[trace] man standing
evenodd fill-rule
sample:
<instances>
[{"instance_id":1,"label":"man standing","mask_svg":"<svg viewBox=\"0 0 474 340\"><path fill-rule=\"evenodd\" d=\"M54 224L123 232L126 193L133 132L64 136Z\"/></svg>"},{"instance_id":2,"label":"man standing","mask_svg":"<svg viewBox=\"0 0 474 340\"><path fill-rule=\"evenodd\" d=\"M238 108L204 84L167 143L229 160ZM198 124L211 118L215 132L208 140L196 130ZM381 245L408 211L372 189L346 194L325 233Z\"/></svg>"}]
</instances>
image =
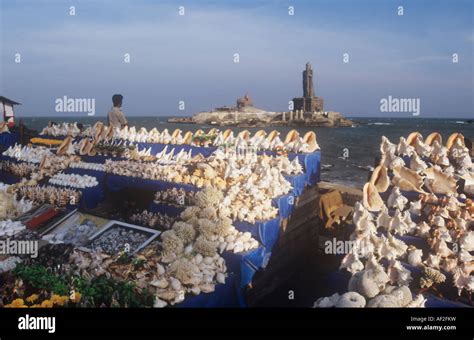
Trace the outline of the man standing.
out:
<instances>
[{"instance_id":1,"label":"man standing","mask_svg":"<svg viewBox=\"0 0 474 340\"><path fill-rule=\"evenodd\" d=\"M109 125L120 129L127 125L128 123L122 110L121 109L123 98L124 97L120 94L115 94L112 98L113 103L113 107L108 113L108 117Z\"/></svg>"}]
</instances>

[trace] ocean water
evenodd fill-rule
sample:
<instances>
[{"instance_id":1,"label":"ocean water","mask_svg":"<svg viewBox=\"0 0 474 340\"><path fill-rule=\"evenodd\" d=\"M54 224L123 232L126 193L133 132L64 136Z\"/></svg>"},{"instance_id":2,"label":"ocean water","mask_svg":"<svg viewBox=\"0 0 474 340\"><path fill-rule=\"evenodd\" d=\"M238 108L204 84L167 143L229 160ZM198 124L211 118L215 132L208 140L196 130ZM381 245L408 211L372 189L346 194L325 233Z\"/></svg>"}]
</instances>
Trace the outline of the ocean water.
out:
<instances>
[{"instance_id":1,"label":"ocean water","mask_svg":"<svg viewBox=\"0 0 474 340\"><path fill-rule=\"evenodd\" d=\"M339 183L361 188L366 181L369 173L369 167L373 166L375 158L378 154L381 137L386 136L394 143L398 142L400 136L408 136L409 132L418 131L425 137L430 133L436 131L442 134L445 141L452 132L459 132L474 141L474 123L470 124L458 119L389 118L354 118L353 121L358 125L354 127L328 128L301 127L296 129L302 134L312 130L316 132L318 142L321 148L322 158L322 180ZM134 125L138 128L143 127L150 129L156 126L159 131L164 129L173 130L178 128L184 131L194 131L198 129L208 130L212 126L189 124L175 124L167 123L168 117L127 117L130 125ZM51 120L58 122L64 121L71 122L77 121L86 124L92 124L98 120L105 121L106 117L88 117L84 118L70 117L62 118L54 117L24 117L23 121L29 128L40 130ZM267 131L278 130L281 134L282 140L292 128L286 127L270 127L263 129ZM253 133L261 128L248 128ZM235 131L244 130L241 128L231 128Z\"/></svg>"}]
</instances>

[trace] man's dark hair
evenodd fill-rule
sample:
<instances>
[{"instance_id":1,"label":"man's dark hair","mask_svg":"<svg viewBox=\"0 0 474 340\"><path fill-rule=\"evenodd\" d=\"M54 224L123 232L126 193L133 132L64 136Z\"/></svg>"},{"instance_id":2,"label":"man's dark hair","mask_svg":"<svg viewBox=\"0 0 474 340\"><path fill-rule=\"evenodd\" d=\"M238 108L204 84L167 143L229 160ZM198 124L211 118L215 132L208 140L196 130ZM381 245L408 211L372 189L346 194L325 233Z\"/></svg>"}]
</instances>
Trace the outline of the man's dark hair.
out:
<instances>
[{"instance_id":1,"label":"man's dark hair","mask_svg":"<svg viewBox=\"0 0 474 340\"><path fill-rule=\"evenodd\" d=\"M122 106L123 96L120 94L114 94L112 98L114 108L115 107L120 107Z\"/></svg>"}]
</instances>

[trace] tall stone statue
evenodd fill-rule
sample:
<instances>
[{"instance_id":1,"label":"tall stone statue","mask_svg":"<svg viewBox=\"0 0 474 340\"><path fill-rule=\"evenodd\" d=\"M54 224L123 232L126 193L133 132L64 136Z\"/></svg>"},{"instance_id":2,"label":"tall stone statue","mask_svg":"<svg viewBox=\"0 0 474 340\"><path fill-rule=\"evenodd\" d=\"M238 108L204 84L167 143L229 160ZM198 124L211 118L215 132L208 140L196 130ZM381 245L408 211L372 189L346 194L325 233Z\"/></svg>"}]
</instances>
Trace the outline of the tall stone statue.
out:
<instances>
[{"instance_id":1,"label":"tall stone statue","mask_svg":"<svg viewBox=\"0 0 474 340\"><path fill-rule=\"evenodd\" d=\"M306 63L306 68L303 72L303 97L308 98L316 97L315 96L314 92L313 77L313 71L310 62Z\"/></svg>"}]
</instances>

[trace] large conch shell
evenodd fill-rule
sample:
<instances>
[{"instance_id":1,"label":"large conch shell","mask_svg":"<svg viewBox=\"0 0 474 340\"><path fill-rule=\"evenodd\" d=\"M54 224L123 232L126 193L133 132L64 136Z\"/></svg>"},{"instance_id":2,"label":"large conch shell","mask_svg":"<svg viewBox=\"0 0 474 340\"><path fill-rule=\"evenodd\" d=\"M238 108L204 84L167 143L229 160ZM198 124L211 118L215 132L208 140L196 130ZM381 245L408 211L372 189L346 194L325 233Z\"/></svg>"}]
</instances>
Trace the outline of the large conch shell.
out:
<instances>
[{"instance_id":1,"label":"large conch shell","mask_svg":"<svg viewBox=\"0 0 474 340\"><path fill-rule=\"evenodd\" d=\"M368 182L364 185L363 192L363 203L364 207L370 211L375 212L379 211L384 207L384 203L378 192L376 188L372 183Z\"/></svg>"},{"instance_id":2,"label":"large conch shell","mask_svg":"<svg viewBox=\"0 0 474 340\"><path fill-rule=\"evenodd\" d=\"M172 134L171 137L172 139L176 139L178 136L182 131L179 129L175 129Z\"/></svg>"},{"instance_id":3,"label":"large conch shell","mask_svg":"<svg viewBox=\"0 0 474 340\"><path fill-rule=\"evenodd\" d=\"M423 140L423 136L418 132L413 132L411 133L410 133L406 140L409 145L415 146L417 138L420 138L420 140Z\"/></svg>"},{"instance_id":4,"label":"large conch shell","mask_svg":"<svg viewBox=\"0 0 474 340\"><path fill-rule=\"evenodd\" d=\"M88 138L84 138L79 144L79 154L82 155L86 155L88 151L89 144L89 140Z\"/></svg>"},{"instance_id":5,"label":"large conch shell","mask_svg":"<svg viewBox=\"0 0 474 340\"><path fill-rule=\"evenodd\" d=\"M393 180L394 184L398 186L400 190L407 191L415 191L424 193L424 190L422 189L423 183L423 177L416 172L404 166L397 166L393 168L394 178Z\"/></svg>"},{"instance_id":6,"label":"large conch shell","mask_svg":"<svg viewBox=\"0 0 474 340\"><path fill-rule=\"evenodd\" d=\"M72 141L72 137L71 136L67 136L63 141L61 145L59 147L57 151L57 155L62 155L66 153L67 152Z\"/></svg>"},{"instance_id":7,"label":"large conch shell","mask_svg":"<svg viewBox=\"0 0 474 340\"><path fill-rule=\"evenodd\" d=\"M388 188L390 184L390 181L387 172L387 168L382 165L378 165L374 170L371 176L370 183L374 185L378 192L385 192Z\"/></svg>"},{"instance_id":8,"label":"large conch shell","mask_svg":"<svg viewBox=\"0 0 474 340\"><path fill-rule=\"evenodd\" d=\"M269 142L272 142L275 138L279 136L280 133L278 131L274 130L273 131L269 133L266 140Z\"/></svg>"},{"instance_id":9,"label":"large conch shell","mask_svg":"<svg viewBox=\"0 0 474 340\"><path fill-rule=\"evenodd\" d=\"M437 132L433 132L426 138L425 143L426 144L430 146L436 141L438 141L439 144L442 145L442 136Z\"/></svg>"},{"instance_id":10,"label":"large conch shell","mask_svg":"<svg viewBox=\"0 0 474 340\"><path fill-rule=\"evenodd\" d=\"M103 132L106 127L102 122L98 122L97 124L96 122L96 128L94 136L94 140L100 140L101 136L102 136ZM101 124L98 124L99 123Z\"/></svg>"},{"instance_id":11,"label":"large conch shell","mask_svg":"<svg viewBox=\"0 0 474 340\"><path fill-rule=\"evenodd\" d=\"M435 194L455 194L457 190L456 181L454 178L448 176L441 171L435 168L430 168L425 170L425 174L427 175L425 182L426 185L431 192Z\"/></svg>"},{"instance_id":12,"label":"large conch shell","mask_svg":"<svg viewBox=\"0 0 474 340\"><path fill-rule=\"evenodd\" d=\"M190 144L192 142L193 134L191 131L187 131L189 132L186 132L183 138L183 144Z\"/></svg>"},{"instance_id":13,"label":"large conch shell","mask_svg":"<svg viewBox=\"0 0 474 340\"><path fill-rule=\"evenodd\" d=\"M249 139L251 134L250 133L248 130L244 130L242 131L237 135L242 139L247 140Z\"/></svg>"},{"instance_id":14,"label":"large conch shell","mask_svg":"<svg viewBox=\"0 0 474 340\"><path fill-rule=\"evenodd\" d=\"M318 144L316 139L316 135L314 131L310 131L306 133L303 138L304 143L308 144L308 147L306 151L309 153L311 153L319 149L320 148Z\"/></svg>"},{"instance_id":15,"label":"large conch shell","mask_svg":"<svg viewBox=\"0 0 474 340\"><path fill-rule=\"evenodd\" d=\"M452 146L455 145L457 140L459 139L461 143L461 145L465 146L464 137L461 133L454 133L449 136L447 141L446 143L446 147L447 149L451 149Z\"/></svg>"},{"instance_id":16,"label":"large conch shell","mask_svg":"<svg viewBox=\"0 0 474 340\"><path fill-rule=\"evenodd\" d=\"M223 141L226 142L229 138L233 137L233 131L230 129L228 129L223 132Z\"/></svg>"},{"instance_id":17,"label":"large conch shell","mask_svg":"<svg viewBox=\"0 0 474 340\"><path fill-rule=\"evenodd\" d=\"M284 141L285 144L288 144L295 141L298 137L299 139L299 133L294 129L290 131L289 131Z\"/></svg>"},{"instance_id":18,"label":"large conch shell","mask_svg":"<svg viewBox=\"0 0 474 340\"><path fill-rule=\"evenodd\" d=\"M114 132L115 130L113 126L109 126L107 132L107 133L105 137L109 140L113 139L114 135Z\"/></svg>"}]
</instances>

